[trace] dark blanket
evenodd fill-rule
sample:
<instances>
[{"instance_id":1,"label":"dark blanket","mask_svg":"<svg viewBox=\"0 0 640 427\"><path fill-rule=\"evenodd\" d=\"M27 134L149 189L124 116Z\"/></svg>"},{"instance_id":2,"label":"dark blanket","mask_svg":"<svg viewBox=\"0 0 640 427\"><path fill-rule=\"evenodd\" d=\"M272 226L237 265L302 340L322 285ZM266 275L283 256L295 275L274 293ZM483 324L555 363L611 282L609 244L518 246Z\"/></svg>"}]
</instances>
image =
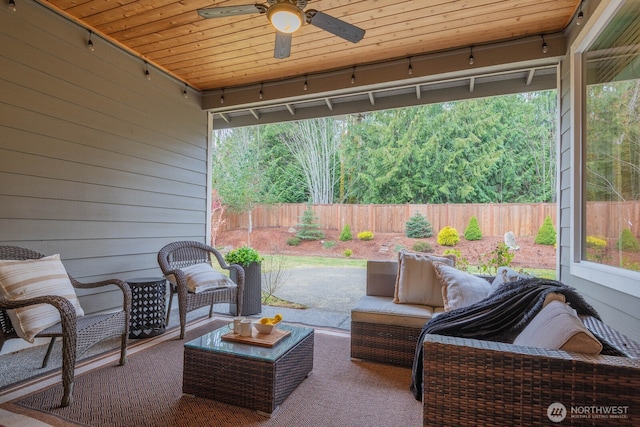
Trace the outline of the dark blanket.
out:
<instances>
[{"instance_id":1,"label":"dark blanket","mask_svg":"<svg viewBox=\"0 0 640 427\"><path fill-rule=\"evenodd\" d=\"M427 322L423 328L417 343L413 365L411 390L417 400L422 400L423 362L422 353L425 334L433 334L511 343L541 309L546 295L552 292L557 292L563 294L567 301L579 314L592 316L600 320L599 314L579 295L575 289L557 281L537 278L521 280L503 285L487 298L473 305L441 314Z\"/></svg>"}]
</instances>

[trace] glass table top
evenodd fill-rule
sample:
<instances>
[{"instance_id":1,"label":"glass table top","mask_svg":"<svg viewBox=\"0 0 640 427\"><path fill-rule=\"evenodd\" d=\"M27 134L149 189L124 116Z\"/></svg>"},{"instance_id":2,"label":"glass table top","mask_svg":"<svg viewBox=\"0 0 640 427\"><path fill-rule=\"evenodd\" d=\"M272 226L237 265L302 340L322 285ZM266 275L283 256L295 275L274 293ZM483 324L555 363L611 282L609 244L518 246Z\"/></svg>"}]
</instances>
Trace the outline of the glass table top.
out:
<instances>
[{"instance_id":1,"label":"glass table top","mask_svg":"<svg viewBox=\"0 0 640 427\"><path fill-rule=\"evenodd\" d=\"M281 340L272 347L265 347L241 343L222 340L221 336L230 331L226 325L188 342L184 344L185 348L189 348L207 351L216 352L268 361L274 361L313 332L313 328L294 326L283 324L278 329L291 331L291 334Z\"/></svg>"}]
</instances>

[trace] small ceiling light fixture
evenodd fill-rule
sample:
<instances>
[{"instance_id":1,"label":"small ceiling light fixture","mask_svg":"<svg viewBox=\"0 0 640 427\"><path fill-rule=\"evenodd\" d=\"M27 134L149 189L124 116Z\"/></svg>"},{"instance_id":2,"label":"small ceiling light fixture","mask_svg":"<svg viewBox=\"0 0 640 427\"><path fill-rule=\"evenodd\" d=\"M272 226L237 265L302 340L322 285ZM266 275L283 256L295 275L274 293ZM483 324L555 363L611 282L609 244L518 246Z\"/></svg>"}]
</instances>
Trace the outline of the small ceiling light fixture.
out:
<instances>
[{"instance_id":1,"label":"small ceiling light fixture","mask_svg":"<svg viewBox=\"0 0 640 427\"><path fill-rule=\"evenodd\" d=\"M584 14L582 10L582 8L584 0L582 0L580 4L579 12L577 16L576 23L577 26L581 26L584 19Z\"/></svg>"},{"instance_id":2,"label":"small ceiling light fixture","mask_svg":"<svg viewBox=\"0 0 640 427\"><path fill-rule=\"evenodd\" d=\"M9 0L8 2L8 6L10 10L10 11L15 12L16 10L16 5L15 0Z\"/></svg>"},{"instance_id":3,"label":"small ceiling light fixture","mask_svg":"<svg viewBox=\"0 0 640 427\"><path fill-rule=\"evenodd\" d=\"M224 89L223 87L222 92L220 99L220 104L224 104L225 100L224 95Z\"/></svg>"},{"instance_id":4,"label":"small ceiling light fixture","mask_svg":"<svg viewBox=\"0 0 640 427\"><path fill-rule=\"evenodd\" d=\"M308 90L307 77L305 74L304 86L303 84L303 90L306 91Z\"/></svg>"},{"instance_id":5,"label":"small ceiling light fixture","mask_svg":"<svg viewBox=\"0 0 640 427\"><path fill-rule=\"evenodd\" d=\"M188 97L187 87L188 87L186 83L185 84L183 92L183 96L186 100Z\"/></svg>"},{"instance_id":6,"label":"small ceiling light fixture","mask_svg":"<svg viewBox=\"0 0 640 427\"><path fill-rule=\"evenodd\" d=\"M473 53L473 46L471 46L470 49L470 53L468 61L469 65L474 65L475 61L475 59Z\"/></svg>"},{"instance_id":7,"label":"small ceiling light fixture","mask_svg":"<svg viewBox=\"0 0 640 427\"><path fill-rule=\"evenodd\" d=\"M151 75L148 68L148 64L147 61L144 61L145 67L145 75L146 79L150 81L151 79Z\"/></svg>"},{"instance_id":8,"label":"small ceiling light fixture","mask_svg":"<svg viewBox=\"0 0 640 427\"><path fill-rule=\"evenodd\" d=\"M261 83L259 94L259 99L262 100L264 95L263 92L263 84Z\"/></svg>"},{"instance_id":9,"label":"small ceiling light fixture","mask_svg":"<svg viewBox=\"0 0 640 427\"><path fill-rule=\"evenodd\" d=\"M280 0L276 3L269 7L266 13L268 19L275 28L280 32L289 34L298 30L306 20L306 18L303 12L299 7L288 0Z\"/></svg>"},{"instance_id":10,"label":"small ceiling light fixture","mask_svg":"<svg viewBox=\"0 0 640 427\"><path fill-rule=\"evenodd\" d=\"M541 49L542 49L542 53L545 54L548 52L548 46L545 40L543 35L541 35L542 40L542 44Z\"/></svg>"},{"instance_id":11,"label":"small ceiling light fixture","mask_svg":"<svg viewBox=\"0 0 640 427\"><path fill-rule=\"evenodd\" d=\"M408 72L408 74L411 75L413 74L413 70L411 60L411 56L409 59Z\"/></svg>"},{"instance_id":12,"label":"small ceiling light fixture","mask_svg":"<svg viewBox=\"0 0 640 427\"><path fill-rule=\"evenodd\" d=\"M89 31L89 37L87 41L87 46L89 50L93 52L95 50L94 45L92 39L92 31Z\"/></svg>"},{"instance_id":13,"label":"small ceiling light fixture","mask_svg":"<svg viewBox=\"0 0 640 427\"><path fill-rule=\"evenodd\" d=\"M351 77L351 83L352 85L355 84L356 77L355 74L355 67L353 67L353 69Z\"/></svg>"}]
</instances>

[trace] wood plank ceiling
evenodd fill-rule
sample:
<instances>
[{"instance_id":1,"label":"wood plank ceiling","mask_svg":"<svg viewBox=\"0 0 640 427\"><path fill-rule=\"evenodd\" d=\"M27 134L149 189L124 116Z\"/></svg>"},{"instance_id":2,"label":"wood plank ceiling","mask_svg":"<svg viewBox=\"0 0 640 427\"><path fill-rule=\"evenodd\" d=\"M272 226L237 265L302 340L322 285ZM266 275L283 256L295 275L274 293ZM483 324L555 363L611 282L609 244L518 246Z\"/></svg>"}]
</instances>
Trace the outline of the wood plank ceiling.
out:
<instances>
[{"instance_id":1,"label":"wood plank ceiling","mask_svg":"<svg viewBox=\"0 0 640 427\"><path fill-rule=\"evenodd\" d=\"M362 41L353 44L312 25L306 25L293 34L291 57L276 60L273 55L275 31L264 15L256 14L210 19L201 19L196 10L203 8L251 4L250 0L43 0L41 1L75 20L101 37L114 42L198 90L208 91L231 87L253 85L300 76L453 49L558 32L567 26L580 6L581 0L350 0L310 0L306 8L318 10L364 29L366 33Z\"/></svg>"}]
</instances>

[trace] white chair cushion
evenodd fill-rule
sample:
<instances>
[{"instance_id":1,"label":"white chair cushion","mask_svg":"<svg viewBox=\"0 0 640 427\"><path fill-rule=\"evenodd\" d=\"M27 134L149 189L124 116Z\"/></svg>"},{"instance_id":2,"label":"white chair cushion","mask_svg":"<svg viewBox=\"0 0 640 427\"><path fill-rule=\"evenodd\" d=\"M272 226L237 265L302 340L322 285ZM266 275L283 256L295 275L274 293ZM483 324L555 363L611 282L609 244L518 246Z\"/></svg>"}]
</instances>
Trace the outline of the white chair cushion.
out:
<instances>
[{"instance_id":1,"label":"white chair cushion","mask_svg":"<svg viewBox=\"0 0 640 427\"><path fill-rule=\"evenodd\" d=\"M411 304L397 304L389 297L364 295L351 310L351 320L355 322L379 324L420 328L437 313L442 311L442 307L435 308L430 306Z\"/></svg>"},{"instance_id":2,"label":"white chair cushion","mask_svg":"<svg viewBox=\"0 0 640 427\"><path fill-rule=\"evenodd\" d=\"M50 295L62 296L70 301L75 307L77 316L83 316L84 313L80 305L73 287L58 254L34 260L0 260L0 296L10 300L18 300ZM58 310L50 304L38 304L7 311L17 335L31 343L39 332L59 322L60 318Z\"/></svg>"},{"instance_id":3,"label":"white chair cushion","mask_svg":"<svg viewBox=\"0 0 640 427\"><path fill-rule=\"evenodd\" d=\"M189 292L198 293L211 289L231 287L235 286L235 284L230 278L219 272L213 269L211 265L204 263L201 263L182 268L187 278L187 287Z\"/></svg>"}]
</instances>

